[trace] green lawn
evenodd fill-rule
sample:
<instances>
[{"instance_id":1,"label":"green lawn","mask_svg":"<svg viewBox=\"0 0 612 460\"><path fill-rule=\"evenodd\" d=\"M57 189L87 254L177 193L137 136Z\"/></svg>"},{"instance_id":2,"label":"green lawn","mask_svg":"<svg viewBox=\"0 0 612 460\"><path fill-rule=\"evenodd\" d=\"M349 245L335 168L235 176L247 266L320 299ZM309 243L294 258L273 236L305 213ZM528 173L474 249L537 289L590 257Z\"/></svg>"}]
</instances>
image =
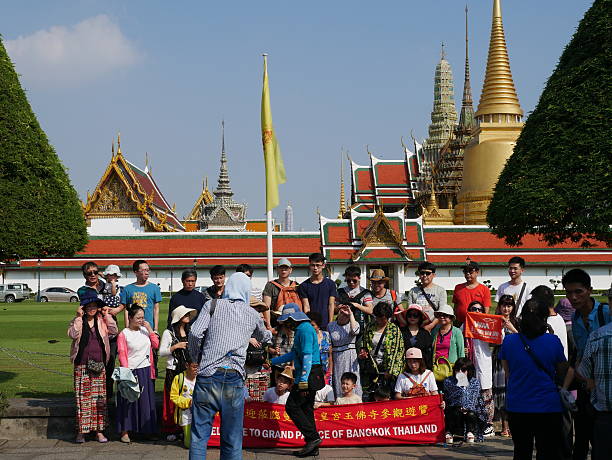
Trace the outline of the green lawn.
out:
<instances>
[{"instance_id":1,"label":"green lawn","mask_svg":"<svg viewBox=\"0 0 612 460\"><path fill-rule=\"evenodd\" d=\"M53 302L45 303L36 303L33 299L18 303L0 303L0 347L11 349L7 351L0 349L0 391L8 397L28 397L71 396L73 387L72 376L73 367L69 359L69 353L71 341L67 335L68 324L73 317L78 304ZM164 299L161 306L160 316L162 320L167 317L168 299ZM160 377L163 382L165 361L160 360ZM49 356L35 353L45 353L55 355ZM161 384L157 384L156 389L161 390ZM53 371L69 375L59 375ZM119 327L123 327L121 318Z\"/></svg>"}]
</instances>

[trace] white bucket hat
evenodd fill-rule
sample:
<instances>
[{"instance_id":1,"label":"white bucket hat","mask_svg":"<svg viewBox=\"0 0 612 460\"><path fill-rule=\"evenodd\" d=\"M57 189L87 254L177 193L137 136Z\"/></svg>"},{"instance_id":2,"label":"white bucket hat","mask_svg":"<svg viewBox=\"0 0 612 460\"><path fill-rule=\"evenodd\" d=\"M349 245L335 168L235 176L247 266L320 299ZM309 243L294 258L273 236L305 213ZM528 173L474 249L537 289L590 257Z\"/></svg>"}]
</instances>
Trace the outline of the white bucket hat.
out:
<instances>
[{"instance_id":1,"label":"white bucket hat","mask_svg":"<svg viewBox=\"0 0 612 460\"><path fill-rule=\"evenodd\" d=\"M172 315L171 325L173 325L181 320L184 316L189 314L193 317L197 310L188 308L182 305L177 307L173 310Z\"/></svg>"},{"instance_id":2,"label":"white bucket hat","mask_svg":"<svg viewBox=\"0 0 612 460\"><path fill-rule=\"evenodd\" d=\"M114 264L112 264L107 266L103 273L104 276L112 274L116 274L119 279L122 275L118 266Z\"/></svg>"},{"instance_id":3,"label":"white bucket hat","mask_svg":"<svg viewBox=\"0 0 612 460\"><path fill-rule=\"evenodd\" d=\"M454 319L455 318L455 314L452 308L447 304L442 304L437 311L434 312L434 315L440 313L445 314L450 316Z\"/></svg>"}]
</instances>

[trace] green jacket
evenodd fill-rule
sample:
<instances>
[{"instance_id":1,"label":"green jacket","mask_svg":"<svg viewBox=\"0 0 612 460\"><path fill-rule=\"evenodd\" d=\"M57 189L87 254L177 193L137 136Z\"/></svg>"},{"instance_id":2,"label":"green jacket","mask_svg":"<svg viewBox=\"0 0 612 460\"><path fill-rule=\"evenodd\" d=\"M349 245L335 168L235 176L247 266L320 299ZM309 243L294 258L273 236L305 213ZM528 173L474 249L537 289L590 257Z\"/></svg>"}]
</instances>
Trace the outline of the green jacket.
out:
<instances>
[{"instance_id":1,"label":"green jacket","mask_svg":"<svg viewBox=\"0 0 612 460\"><path fill-rule=\"evenodd\" d=\"M451 340L450 344L449 353L449 360L451 364L454 364L457 360L459 358L465 357L465 351L464 338L462 333L460 329L454 326L452 326ZM436 343L439 334L440 326L435 326L431 332L433 339L433 345L435 351ZM434 354L434 363L435 361L435 352Z\"/></svg>"},{"instance_id":2,"label":"green jacket","mask_svg":"<svg viewBox=\"0 0 612 460\"><path fill-rule=\"evenodd\" d=\"M387 372L396 377L403 371L404 365L404 346L403 337L398 327L394 324L389 322L387 325L387 332L384 338L383 356L382 369L379 369L379 372ZM367 326L363 340L363 346L371 356L374 350L372 342L376 325L374 321Z\"/></svg>"}]
</instances>

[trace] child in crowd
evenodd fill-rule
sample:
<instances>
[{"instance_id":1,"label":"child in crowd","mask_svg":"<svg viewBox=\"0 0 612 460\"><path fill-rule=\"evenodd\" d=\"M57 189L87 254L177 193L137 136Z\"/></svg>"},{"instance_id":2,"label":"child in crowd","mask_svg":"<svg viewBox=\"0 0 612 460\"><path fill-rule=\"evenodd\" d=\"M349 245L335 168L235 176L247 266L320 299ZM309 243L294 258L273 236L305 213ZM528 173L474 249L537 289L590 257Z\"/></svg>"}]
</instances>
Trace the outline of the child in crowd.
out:
<instances>
[{"instance_id":1,"label":"child in crowd","mask_svg":"<svg viewBox=\"0 0 612 460\"><path fill-rule=\"evenodd\" d=\"M357 377L355 373L350 372L346 372L341 376L341 381L342 397L337 398L335 404L338 405L355 404L362 403L362 398L354 393L357 382Z\"/></svg>"},{"instance_id":2,"label":"child in crowd","mask_svg":"<svg viewBox=\"0 0 612 460\"><path fill-rule=\"evenodd\" d=\"M182 427L184 438L184 447L190 448L190 439L192 415L191 407L192 405L192 399L198 368L198 363L191 362L187 364L186 370L175 377L172 383L170 398L176 407L174 416L176 424Z\"/></svg>"},{"instance_id":3,"label":"child in crowd","mask_svg":"<svg viewBox=\"0 0 612 460\"><path fill-rule=\"evenodd\" d=\"M467 356L474 364L477 378L480 383L482 396L487 414L487 419L488 425L484 434L485 437L494 436L494 429L492 424L494 416L494 403L492 390L493 384L493 368L492 349L488 342L479 339L469 338L464 338ZM475 300L468 305L467 312L486 313L486 307L480 302ZM465 337L465 324L460 327Z\"/></svg>"},{"instance_id":4,"label":"child in crowd","mask_svg":"<svg viewBox=\"0 0 612 460\"><path fill-rule=\"evenodd\" d=\"M106 282L102 291L103 299L104 302L107 307L115 308L120 305L120 287L118 281L121 276L120 268L116 265L112 264L107 266L103 273Z\"/></svg>"},{"instance_id":5,"label":"child in crowd","mask_svg":"<svg viewBox=\"0 0 612 460\"><path fill-rule=\"evenodd\" d=\"M426 369L425 362L422 355L422 351L418 348L409 348L406 352L406 359L405 370L398 378L395 387L395 399L404 399L414 397L433 395L438 395L438 390L437 385L432 371Z\"/></svg>"},{"instance_id":6,"label":"child in crowd","mask_svg":"<svg viewBox=\"0 0 612 460\"><path fill-rule=\"evenodd\" d=\"M390 398L390 393L388 389L384 387L378 387L373 394L375 402L388 401L392 398Z\"/></svg>"},{"instance_id":7,"label":"child in crowd","mask_svg":"<svg viewBox=\"0 0 612 460\"><path fill-rule=\"evenodd\" d=\"M287 366L276 378L276 385L266 390L263 396L263 401L271 403L285 405L288 398L293 381L293 375L291 367Z\"/></svg>"},{"instance_id":8,"label":"child in crowd","mask_svg":"<svg viewBox=\"0 0 612 460\"><path fill-rule=\"evenodd\" d=\"M322 389L317 391L315 395L314 407L315 409L319 407L330 406L335 402L334 396L334 390L332 386L327 383Z\"/></svg>"},{"instance_id":9,"label":"child in crowd","mask_svg":"<svg viewBox=\"0 0 612 460\"><path fill-rule=\"evenodd\" d=\"M443 382L443 389L445 404L445 420L447 429L446 440L446 445L453 445L454 435L464 436L468 443L484 440L484 431L487 426L487 417L481 393L480 383L477 378L474 364L467 358L461 357L455 363L453 369L453 376L446 378Z\"/></svg>"}]
</instances>

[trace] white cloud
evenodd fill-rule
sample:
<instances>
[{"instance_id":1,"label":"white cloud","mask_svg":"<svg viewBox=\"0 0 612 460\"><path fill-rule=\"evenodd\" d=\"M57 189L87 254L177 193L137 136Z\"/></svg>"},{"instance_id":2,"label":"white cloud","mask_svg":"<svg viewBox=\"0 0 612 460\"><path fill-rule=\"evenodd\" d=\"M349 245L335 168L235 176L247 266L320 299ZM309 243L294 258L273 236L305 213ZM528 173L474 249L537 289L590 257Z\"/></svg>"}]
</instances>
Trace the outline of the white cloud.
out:
<instances>
[{"instance_id":1,"label":"white cloud","mask_svg":"<svg viewBox=\"0 0 612 460\"><path fill-rule=\"evenodd\" d=\"M122 32L119 27L109 16L103 14L83 20L74 26L53 26L45 30L40 30L28 36L20 36L16 39L6 41L5 45L18 73L28 82L47 85L82 84L121 68L129 67L143 57L136 47Z\"/></svg>"}]
</instances>

